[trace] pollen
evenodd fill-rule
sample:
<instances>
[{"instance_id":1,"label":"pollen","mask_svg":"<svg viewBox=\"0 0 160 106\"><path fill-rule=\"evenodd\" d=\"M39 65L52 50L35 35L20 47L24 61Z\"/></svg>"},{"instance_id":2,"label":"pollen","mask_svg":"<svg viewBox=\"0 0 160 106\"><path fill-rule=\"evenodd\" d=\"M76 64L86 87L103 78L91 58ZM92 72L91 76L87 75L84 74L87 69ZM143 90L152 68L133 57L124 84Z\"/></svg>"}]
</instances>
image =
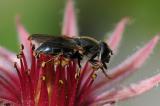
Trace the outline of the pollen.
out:
<instances>
[{"instance_id":1,"label":"pollen","mask_svg":"<svg viewBox=\"0 0 160 106\"><path fill-rule=\"evenodd\" d=\"M43 77L42 75L41 80L45 81L46 77L44 75Z\"/></svg>"},{"instance_id":2,"label":"pollen","mask_svg":"<svg viewBox=\"0 0 160 106\"><path fill-rule=\"evenodd\" d=\"M59 80L59 84L62 85L64 84L63 80Z\"/></svg>"},{"instance_id":3,"label":"pollen","mask_svg":"<svg viewBox=\"0 0 160 106\"><path fill-rule=\"evenodd\" d=\"M37 54L34 50L33 52L33 56L37 56Z\"/></svg>"},{"instance_id":4,"label":"pollen","mask_svg":"<svg viewBox=\"0 0 160 106\"><path fill-rule=\"evenodd\" d=\"M93 74L92 77L94 80L97 78L97 74Z\"/></svg>"},{"instance_id":5,"label":"pollen","mask_svg":"<svg viewBox=\"0 0 160 106\"><path fill-rule=\"evenodd\" d=\"M42 62L41 67L44 68L46 66L46 62Z\"/></svg>"},{"instance_id":6,"label":"pollen","mask_svg":"<svg viewBox=\"0 0 160 106\"><path fill-rule=\"evenodd\" d=\"M61 65L62 67L68 65L69 63L69 59L67 58L63 58L62 62L61 60Z\"/></svg>"},{"instance_id":7,"label":"pollen","mask_svg":"<svg viewBox=\"0 0 160 106\"><path fill-rule=\"evenodd\" d=\"M30 73L30 70L28 69L27 68L26 73L29 77Z\"/></svg>"},{"instance_id":8,"label":"pollen","mask_svg":"<svg viewBox=\"0 0 160 106\"><path fill-rule=\"evenodd\" d=\"M97 65L93 65L92 68L94 70L98 70L99 68L99 66Z\"/></svg>"},{"instance_id":9,"label":"pollen","mask_svg":"<svg viewBox=\"0 0 160 106\"><path fill-rule=\"evenodd\" d=\"M61 63L60 60L59 61L58 59L54 61L55 66L56 65L59 65Z\"/></svg>"},{"instance_id":10,"label":"pollen","mask_svg":"<svg viewBox=\"0 0 160 106\"><path fill-rule=\"evenodd\" d=\"M75 79L78 79L80 76L80 72L79 71L75 73Z\"/></svg>"},{"instance_id":11,"label":"pollen","mask_svg":"<svg viewBox=\"0 0 160 106\"><path fill-rule=\"evenodd\" d=\"M98 61L96 65L95 63L92 67L92 69L96 71L97 69L98 71L98 69L103 67L103 64L99 62Z\"/></svg>"}]
</instances>

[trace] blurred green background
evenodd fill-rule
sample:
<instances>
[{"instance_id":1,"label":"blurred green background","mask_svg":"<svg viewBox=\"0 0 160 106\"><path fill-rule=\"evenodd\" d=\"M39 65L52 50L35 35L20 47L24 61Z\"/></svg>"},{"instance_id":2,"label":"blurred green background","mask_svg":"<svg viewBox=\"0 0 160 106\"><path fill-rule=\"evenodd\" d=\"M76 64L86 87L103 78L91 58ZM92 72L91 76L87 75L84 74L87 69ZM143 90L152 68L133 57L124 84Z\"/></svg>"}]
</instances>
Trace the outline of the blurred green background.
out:
<instances>
[{"instance_id":1,"label":"blurred green background","mask_svg":"<svg viewBox=\"0 0 160 106\"><path fill-rule=\"evenodd\" d=\"M112 62L110 67L118 64L135 51L142 46L148 41L156 34L160 32L160 5L159 7L160 1L158 0L126 0L75 0L76 11L77 13L78 23L81 35L91 35L100 40L108 33L112 32L117 22L124 17L127 16L131 17L132 22L127 28L124 34L122 44L120 47L119 53ZM59 35L61 31L62 18L66 0L0 0L0 45L1 45L13 51L18 52L18 45L17 34L15 24L15 15L21 15L21 20L24 25L29 33L45 33L55 35ZM146 78L150 76L154 75L159 72L158 68L160 68L160 48L158 44L155 51L151 57L141 69L126 80L123 84L127 85L129 83L138 81ZM142 95L135 98L131 99L126 102L121 102L116 105L120 106L159 106L160 104L159 97L160 99L160 87L157 87L152 90Z\"/></svg>"}]
</instances>

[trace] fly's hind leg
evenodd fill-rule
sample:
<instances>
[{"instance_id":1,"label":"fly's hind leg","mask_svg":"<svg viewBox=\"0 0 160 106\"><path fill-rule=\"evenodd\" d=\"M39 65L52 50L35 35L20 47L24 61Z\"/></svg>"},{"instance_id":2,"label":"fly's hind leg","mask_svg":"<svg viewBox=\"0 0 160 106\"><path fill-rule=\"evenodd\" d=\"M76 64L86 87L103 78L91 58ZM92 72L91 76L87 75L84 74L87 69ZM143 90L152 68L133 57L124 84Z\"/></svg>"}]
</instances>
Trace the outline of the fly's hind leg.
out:
<instances>
[{"instance_id":1,"label":"fly's hind leg","mask_svg":"<svg viewBox=\"0 0 160 106\"><path fill-rule=\"evenodd\" d=\"M82 56L77 50L76 52L72 53L73 54L69 56L73 59L76 59L77 60L79 69L77 71L75 75L76 80L78 77L79 79L81 68L81 61L83 57Z\"/></svg>"},{"instance_id":2,"label":"fly's hind leg","mask_svg":"<svg viewBox=\"0 0 160 106\"><path fill-rule=\"evenodd\" d=\"M109 79L111 79L111 78L105 71L103 67L100 68L105 76L106 77Z\"/></svg>"},{"instance_id":3,"label":"fly's hind leg","mask_svg":"<svg viewBox=\"0 0 160 106\"><path fill-rule=\"evenodd\" d=\"M90 63L94 66L92 67L96 70L101 69L101 70L105 76L109 79L111 79L111 77L104 71L107 70L107 66L105 62L98 60L97 60L94 58L98 55L96 54L94 54L89 61L90 61Z\"/></svg>"},{"instance_id":4,"label":"fly's hind leg","mask_svg":"<svg viewBox=\"0 0 160 106\"><path fill-rule=\"evenodd\" d=\"M78 51L76 52L73 54L72 54L71 58L76 59L77 59L78 64L79 68L81 68L81 64L82 56Z\"/></svg>"}]
</instances>

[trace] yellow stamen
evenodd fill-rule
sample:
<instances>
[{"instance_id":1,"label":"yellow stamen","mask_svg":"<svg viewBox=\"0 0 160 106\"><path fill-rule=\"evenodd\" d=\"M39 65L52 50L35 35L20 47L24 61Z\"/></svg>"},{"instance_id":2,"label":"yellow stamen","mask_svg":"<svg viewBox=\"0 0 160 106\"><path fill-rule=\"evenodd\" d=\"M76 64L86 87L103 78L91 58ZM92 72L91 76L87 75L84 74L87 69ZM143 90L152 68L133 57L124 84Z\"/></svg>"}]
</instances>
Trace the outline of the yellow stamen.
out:
<instances>
[{"instance_id":1,"label":"yellow stamen","mask_svg":"<svg viewBox=\"0 0 160 106\"><path fill-rule=\"evenodd\" d=\"M42 62L41 67L44 68L46 66L46 62Z\"/></svg>"},{"instance_id":2,"label":"yellow stamen","mask_svg":"<svg viewBox=\"0 0 160 106\"><path fill-rule=\"evenodd\" d=\"M97 78L97 74L92 74L93 81L94 80Z\"/></svg>"},{"instance_id":3,"label":"yellow stamen","mask_svg":"<svg viewBox=\"0 0 160 106\"><path fill-rule=\"evenodd\" d=\"M61 65L62 67L69 64L69 59L65 58L63 58L62 62L61 60Z\"/></svg>"},{"instance_id":4,"label":"yellow stamen","mask_svg":"<svg viewBox=\"0 0 160 106\"><path fill-rule=\"evenodd\" d=\"M95 72L96 71L100 68L104 66L103 65L102 63L98 63L94 65L93 64L92 68Z\"/></svg>"},{"instance_id":5,"label":"yellow stamen","mask_svg":"<svg viewBox=\"0 0 160 106\"><path fill-rule=\"evenodd\" d=\"M33 52L33 56L37 56L37 54L34 50Z\"/></svg>"},{"instance_id":6,"label":"yellow stamen","mask_svg":"<svg viewBox=\"0 0 160 106\"><path fill-rule=\"evenodd\" d=\"M41 80L45 81L47 79L45 78L47 77L43 76L42 75Z\"/></svg>"},{"instance_id":7,"label":"yellow stamen","mask_svg":"<svg viewBox=\"0 0 160 106\"><path fill-rule=\"evenodd\" d=\"M75 78L76 79L78 79L80 76L80 71L78 71L77 73L76 71Z\"/></svg>"},{"instance_id":8,"label":"yellow stamen","mask_svg":"<svg viewBox=\"0 0 160 106\"><path fill-rule=\"evenodd\" d=\"M94 70L98 70L99 68L99 66L97 65L93 65L92 68Z\"/></svg>"},{"instance_id":9,"label":"yellow stamen","mask_svg":"<svg viewBox=\"0 0 160 106\"><path fill-rule=\"evenodd\" d=\"M30 70L28 69L27 68L26 73L29 77L30 73Z\"/></svg>"},{"instance_id":10,"label":"yellow stamen","mask_svg":"<svg viewBox=\"0 0 160 106\"><path fill-rule=\"evenodd\" d=\"M59 80L59 84L63 85L64 84L63 80Z\"/></svg>"},{"instance_id":11,"label":"yellow stamen","mask_svg":"<svg viewBox=\"0 0 160 106\"><path fill-rule=\"evenodd\" d=\"M59 65L60 64L60 60L55 60L54 63L55 65Z\"/></svg>"}]
</instances>

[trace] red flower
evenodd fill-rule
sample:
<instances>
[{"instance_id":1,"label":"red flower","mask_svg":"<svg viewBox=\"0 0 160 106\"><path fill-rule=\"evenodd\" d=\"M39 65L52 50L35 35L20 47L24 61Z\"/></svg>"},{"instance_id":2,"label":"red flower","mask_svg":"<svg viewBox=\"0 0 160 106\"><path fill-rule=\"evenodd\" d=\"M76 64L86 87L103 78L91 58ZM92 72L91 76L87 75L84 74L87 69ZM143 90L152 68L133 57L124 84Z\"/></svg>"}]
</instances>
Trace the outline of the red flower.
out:
<instances>
[{"instance_id":1,"label":"red flower","mask_svg":"<svg viewBox=\"0 0 160 106\"><path fill-rule=\"evenodd\" d=\"M101 76L97 69L96 71L89 62L85 61L80 71L78 65L76 60L66 58L61 54L57 56L53 56L44 54L40 54L37 58L35 51L35 47L28 39L28 34L17 17L17 28L21 44L22 44L20 52L15 58L15 54L1 47L0 50L0 92L0 104L3 104L17 106L99 106L101 105L112 106L118 101L127 99L145 92L152 88L160 82L160 74L154 76L141 81L137 84L131 84L127 87L115 87L115 85L130 75L142 66L153 50L159 40L159 36L155 36L152 40L123 62L119 65L113 68L108 70L107 73L111 78L111 80ZM65 10L64 21L62 32L63 35L71 35L68 37L73 37L78 35L77 27L73 4L73 0L68 0L67 5ZM117 49L122 37L122 34L126 25L128 22L128 18L124 18L119 22L114 31L110 37L107 41L110 46L116 55Z\"/></svg>"}]
</instances>

